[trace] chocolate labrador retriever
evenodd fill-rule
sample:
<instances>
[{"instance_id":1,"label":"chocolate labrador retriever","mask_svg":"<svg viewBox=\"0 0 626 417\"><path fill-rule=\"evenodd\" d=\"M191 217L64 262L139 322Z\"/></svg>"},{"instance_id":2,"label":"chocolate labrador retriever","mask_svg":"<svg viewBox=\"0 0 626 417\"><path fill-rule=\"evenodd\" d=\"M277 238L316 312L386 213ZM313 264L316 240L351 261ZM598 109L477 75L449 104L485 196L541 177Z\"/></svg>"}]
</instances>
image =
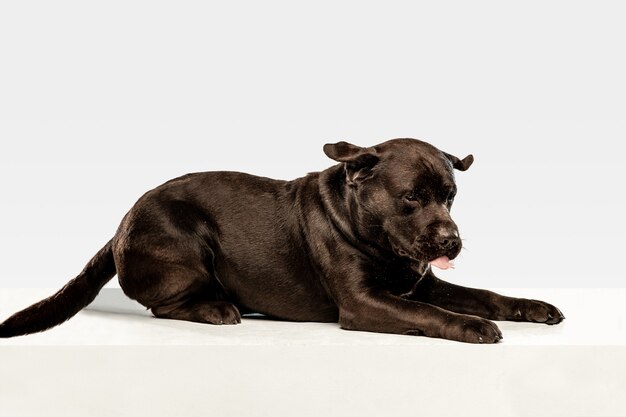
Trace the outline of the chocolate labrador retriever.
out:
<instances>
[{"instance_id":1,"label":"chocolate labrador retriever","mask_svg":"<svg viewBox=\"0 0 626 417\"><path fill-rule=\"evenodd\" d=\"M369 148L360 147L344 142L324 145L325 154L340 164L292 181L281 181L234 172L213 172L189 174L169 181L143 195L125 216L113 238L94 256L81 273L55 294L15 314L0 325L0 336L9 337L42 331L69 319L93 300L104 284L117 274L124 293L150 309L156 317L215 324L240 324L242 314L254 312L290 321L338 322L344 329L435 337L471 343L496 343L503 337L494 320L530 321L555 325L565 318L556 307L541 301L507 297L489 291L462 287L436 279L431 267L448 268L461 249L461 240L450 211L456 192L453 169L466 171L474 161L471 155L461 160L426 143L412 139L395 139Z\"/></svg>"}]
</instances>

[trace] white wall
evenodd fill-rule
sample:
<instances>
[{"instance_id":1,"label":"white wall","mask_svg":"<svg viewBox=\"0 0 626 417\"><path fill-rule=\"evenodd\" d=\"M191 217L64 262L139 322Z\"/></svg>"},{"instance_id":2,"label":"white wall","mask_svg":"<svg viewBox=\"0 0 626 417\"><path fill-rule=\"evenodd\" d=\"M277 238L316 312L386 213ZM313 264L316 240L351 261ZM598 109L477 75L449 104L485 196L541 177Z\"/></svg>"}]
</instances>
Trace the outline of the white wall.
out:
<instances>
[{"instance_id":1,"label":"white wall","mask_svg":"<svg viewBox=\"0 0 626 417\"><path fill-rule=\"evenodd\" d=\"M419 137L460 156L473 152L476 165L457 176L460 192L453 212L467 246L454 271L440 274L455 282L484 287L557 286L625 286L619 262L626 230L622 164L626 124L626 96L623 5L609 2L434 2L426 6L407 2L384 2L378 8L359 3L318 2L304 8L293 2L122 2L2 2L0 15L0 287L58 287L81 270L84 264L113 234L121 217L142 193L168 179L187 172L228 169L287 179L330 166L320 147L325 143L344 139L367 146L394 137Z\"/></svg>"}]
</instances>

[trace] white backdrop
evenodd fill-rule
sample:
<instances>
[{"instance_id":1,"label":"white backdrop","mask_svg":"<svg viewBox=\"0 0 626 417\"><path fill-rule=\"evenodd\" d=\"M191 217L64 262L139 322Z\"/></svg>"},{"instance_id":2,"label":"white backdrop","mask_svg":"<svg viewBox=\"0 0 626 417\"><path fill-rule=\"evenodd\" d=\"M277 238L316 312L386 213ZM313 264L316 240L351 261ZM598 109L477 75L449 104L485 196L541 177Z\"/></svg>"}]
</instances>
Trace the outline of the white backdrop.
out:
<instances>
[{"instance_id":1,"label":"white backdrop","mask_svg":"<svg viewBox=\"0 0 626 417\"><path fill-rule=\"evenodd\" d=\"M455 271L440 274L453 281L481 287L624 287L620 261L626 229L622 166L626 123L626 84L624 8L617 2L436 2L426 6L407 2L383 2L379 8L356 2L316 2L304 7L293 2L128 2L1 2L0 16L0 287L58 287L77 274L92 255L112 236L123 215L142 193L172 177L199 170L238 170L287 180L332 165L320 150L324 143L345 140L368 146L393 137L419 137L461 157L473 152L477 160L469 172L457 174L460 190L453 212L466 244Z\"/></svg>"}]
</instances>

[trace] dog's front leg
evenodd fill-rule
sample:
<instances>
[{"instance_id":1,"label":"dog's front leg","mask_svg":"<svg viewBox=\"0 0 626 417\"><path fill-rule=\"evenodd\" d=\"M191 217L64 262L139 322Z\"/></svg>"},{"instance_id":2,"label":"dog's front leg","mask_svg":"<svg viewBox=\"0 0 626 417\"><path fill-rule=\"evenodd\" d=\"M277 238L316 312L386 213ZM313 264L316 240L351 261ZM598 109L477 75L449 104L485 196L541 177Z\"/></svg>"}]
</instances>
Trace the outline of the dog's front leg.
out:
<instances>
[{"instance_id":1,"label":"dog's front leg","mask_svg":"<svg viewBox=\"0 0 626 417\"><path fill-rule=\"evenodd\" d=\"M339 323L343 329L401 334L420 335L472 343L496 343L502 338L502 334L495 323L479 317L455 313L427 303L405 299L391 294L385 291L356 291L352 297L345 297L340 308L340 314Z\"/></svg>"},{"instance_id":2,"label":"dog's front leg","mask_svg":"<svg viewBox=\"0 0 626 417\"><path fill-rule=\"evenodd\" d=\"M432 272L428 271L409 293L404 295L403 298L429 303L454 312L474 315L494 320L526 321L553 324L559 323L565 318L560 310L554 306L542 301L504 296L491 291L464 287L446 282L434 276Z\"/></svg>"}]
</instances>

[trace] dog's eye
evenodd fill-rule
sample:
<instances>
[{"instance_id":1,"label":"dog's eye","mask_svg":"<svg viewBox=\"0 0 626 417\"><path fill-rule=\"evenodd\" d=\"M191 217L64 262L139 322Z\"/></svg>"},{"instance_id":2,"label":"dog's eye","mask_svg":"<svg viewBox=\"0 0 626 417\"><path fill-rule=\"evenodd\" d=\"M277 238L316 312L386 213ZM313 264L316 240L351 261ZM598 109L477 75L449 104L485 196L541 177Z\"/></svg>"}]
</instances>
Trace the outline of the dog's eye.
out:
<instances>
[{"instance_id":1,"label":"dog's eye","mask_svg":"<svg viewBox=\"0 0 626 417\"><path fill-rule=\"evenodd\" d=\"M450 206L453 202L456 195L456 191L454 190L449 190L447 194L446 200L446 204Z\"/></svg>"},{"instance_id":2,"label":"dog's eye","mask_svg":"<svg viewBox=\"0 0 626 417\"><path fill-rule=\"evenodd\" d=\"M413 202L419 201L420 198L417 192L418 191L414 191L407 193L404 197L404 199L408 201Z\"/></svg>"}]
</instances>

